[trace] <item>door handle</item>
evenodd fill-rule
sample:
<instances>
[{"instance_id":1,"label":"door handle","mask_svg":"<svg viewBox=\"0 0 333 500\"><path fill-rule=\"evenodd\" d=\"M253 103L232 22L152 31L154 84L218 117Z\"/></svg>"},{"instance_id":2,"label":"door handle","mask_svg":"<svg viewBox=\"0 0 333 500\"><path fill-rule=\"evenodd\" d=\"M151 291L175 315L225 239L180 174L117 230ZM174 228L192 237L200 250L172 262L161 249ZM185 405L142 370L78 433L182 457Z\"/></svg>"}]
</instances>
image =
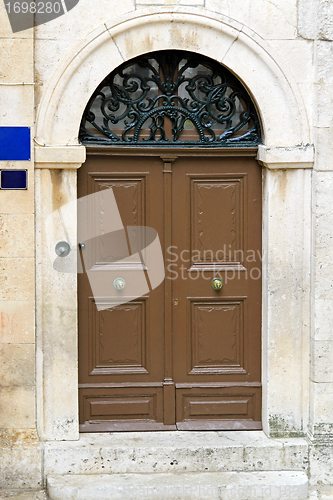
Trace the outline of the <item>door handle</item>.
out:
<instances>
[{"instance_id":1,"label":"door handle","mask_svg":"<svg viewBox=\"0 0 333 500\"><path fill-rule=\"evenodd\" d=\"M214 290L218 291L222 289L223 285L223 280L219 278L215 278L211 281L211 285Z\"/></svg>"},{"instance_id":2,"label":"door handle","mask_svg":"<svg viewBox=\"0 0 333 500\"><path fill-rule=\"evenodd\" d=\"M56 244L55 249L56 254L60 257L65 257L70 253L71 249L69 243L65 241L61 241Z\"/></svg>"},{"instance_id":3,"label":"door handle","mask_svg":"<svg viewBox=\"0 0 333 500\"><path fill-rule=\"evenodd\" d=\"M123 290L125 288L126 284L125 280L122 278L116 278L113 283L114 288L119 291Z\"/></svg>"}]
</instances>

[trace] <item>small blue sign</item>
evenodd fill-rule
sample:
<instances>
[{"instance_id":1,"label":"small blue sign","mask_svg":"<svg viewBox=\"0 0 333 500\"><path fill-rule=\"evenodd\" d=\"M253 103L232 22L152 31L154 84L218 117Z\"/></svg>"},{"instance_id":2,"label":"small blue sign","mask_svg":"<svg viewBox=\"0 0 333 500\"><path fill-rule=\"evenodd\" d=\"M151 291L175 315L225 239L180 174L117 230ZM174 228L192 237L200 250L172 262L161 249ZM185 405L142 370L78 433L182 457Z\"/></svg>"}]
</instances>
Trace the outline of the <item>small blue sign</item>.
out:
<instances>
[{"instance_id":1,"label":"small blue sign","mask_svg":"<svg viewBox=\"0 0 333 500\"><path fill-rule=\"evenodd\" d=\"M0 189L13 190L23 190L27 189L27 183L28 177L27 170L4 169L0 171Z\"/></svg>"},{"instance_id":2,"label":"small blue sign","mask_svg":"<svg viewBox=\"0 0 333 500\"><path fill-rule=\"evenodd\" d=\"M0 161L29 161L31 158L31 150L30 127L0 127Z\"/></svg>"}]
</instances>

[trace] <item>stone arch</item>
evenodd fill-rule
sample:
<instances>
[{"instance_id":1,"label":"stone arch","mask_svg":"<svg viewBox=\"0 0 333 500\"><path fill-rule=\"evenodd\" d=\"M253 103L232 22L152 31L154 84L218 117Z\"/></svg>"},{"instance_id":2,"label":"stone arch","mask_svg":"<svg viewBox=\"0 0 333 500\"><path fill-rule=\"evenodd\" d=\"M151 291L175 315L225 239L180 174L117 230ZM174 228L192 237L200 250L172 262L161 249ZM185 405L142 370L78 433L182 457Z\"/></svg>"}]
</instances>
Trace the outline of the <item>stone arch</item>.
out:
<instances>
[{"instance_id":1,"label":"stone arch","mask_svg":"<svg viewBox=\"0 0 333 500\"><path fill-rule=\"evenodd\" d=\"M297 146L310 143L310 137L307 117L297 86L291 77L269 52L262 39L244 26L226 17L197 9L184 7L175 9L161 8L158 14L146 9L105 24L95 30L69 53L52 77L40 103L37 119L36 141L39 146L78 146L78 132L83 111L91 95L100 82L114 69L122 63L143 53L165 49L185 49L208 56L223 64L234 73L244 84L255 102L262 121L263 143L267 147Z\"/></svg>"},{"instance_id":2,"label":"stone arch","mask_svg":"<svg viewBox=\"0 0 333 500\"><path fill-rule=\"evenodd\" d=\"M259 146L258 160L265 165L263 189L263 319L262 323L263 353L263 427L266 433L280 435L305 431L308 419L308 332L303 312L308 310L310 274L303 271L310 268L311 174L314 153L306 111L297 84L257 35L244 26L226 17L201 9L171 6L158 8L159 14L147 8L102 25L71 50L50 79L39 106L36 127L35 167L37 260L38 285L37 302L37 380L42 381L37 396L37 420L40 437L51 440L78 440L77 347L77 280L75 274L62 274L60 279L50 264L45 237L44 221L53 210L51 192L64 201L76 201L76 170L85 160L85 146L79 146L78 135L83 112L90 97L100 82L114 69L124 62L144 53L166 49L182 49L203 54L223 64L241 80L256 104L262 123L263 145ZM74 210L68 223L70 240L76 242L76 214ZM284 353L287 345L288 357L276 356L278 347ZM61 169L54 183L54 169ZM305 397L297 388L304 385Z\"/></svg>"}]
</instances>

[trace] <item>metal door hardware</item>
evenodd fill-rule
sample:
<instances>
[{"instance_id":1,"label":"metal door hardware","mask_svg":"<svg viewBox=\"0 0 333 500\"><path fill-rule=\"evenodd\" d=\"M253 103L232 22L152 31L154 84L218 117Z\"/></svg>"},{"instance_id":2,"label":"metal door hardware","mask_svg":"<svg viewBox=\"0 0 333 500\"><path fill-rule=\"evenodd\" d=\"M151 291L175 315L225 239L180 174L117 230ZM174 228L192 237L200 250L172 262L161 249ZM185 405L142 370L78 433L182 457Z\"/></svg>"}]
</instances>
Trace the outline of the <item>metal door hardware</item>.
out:
<instances>
[{"instance_id":1,"label":"metal door hardware","mask_svg":"<svg viewBox=\"0 0 333 500\"><path fill-rule=\"evenodd\" d=\"M125 288L126 284L125 280L122 278L116 278L113 283L114 288L119 291L123 290Z\"/></svg>"},{"instance_id":2,"label":"metal door hardware","mask_svg":"<svg viewBox=\"0 0 333 500\"><path fill-rule=\"evenodd\" d=\"M214 278L211 283L211 285L213 289L218 291L222 289L223 285L223 283L222 279L218 278Z\"/></svg>"},{"instance_id":3,"label":"metal door hardware","mask_svg":"<svg viewBox=\"0 0 333 500\"><path fill-rule=\"evenodd\" d=\"M69 254L71 249L69 243L65 241L61 241L56 244L55 249L56 254L60 257L65 257Z\"/></svg>"}]
</instances>

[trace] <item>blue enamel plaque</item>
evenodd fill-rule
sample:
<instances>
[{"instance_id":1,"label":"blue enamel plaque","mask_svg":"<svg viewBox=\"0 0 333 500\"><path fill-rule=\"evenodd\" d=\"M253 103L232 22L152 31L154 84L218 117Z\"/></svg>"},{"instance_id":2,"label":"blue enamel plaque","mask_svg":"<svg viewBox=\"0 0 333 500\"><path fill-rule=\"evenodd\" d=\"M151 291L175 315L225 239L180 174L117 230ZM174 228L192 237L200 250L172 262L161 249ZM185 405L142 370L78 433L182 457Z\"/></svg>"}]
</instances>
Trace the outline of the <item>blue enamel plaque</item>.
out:
<instances>
[{"instance_id":1,"label":"blue enamel plaque","mask_svg":"<svg viewBox=\"0 0 333 500\"><path fill-rule=\"evenodd\" d=\"M27 170L4 169L0 171L0 189L15 190L22 190L27 189L27 180L28 176L27 174Z\"/></svg>"},{"instance_id":2,"label":"blue enamel plaque","mask_svg":"<svg viewBox=\"0 0 333 500\"><path fill-rule=\"evenodd\" d=\"M0 161L29 161L31 158L31 152L30 129L29 127L0 127Z\"/></svg>"}]
</instances>

